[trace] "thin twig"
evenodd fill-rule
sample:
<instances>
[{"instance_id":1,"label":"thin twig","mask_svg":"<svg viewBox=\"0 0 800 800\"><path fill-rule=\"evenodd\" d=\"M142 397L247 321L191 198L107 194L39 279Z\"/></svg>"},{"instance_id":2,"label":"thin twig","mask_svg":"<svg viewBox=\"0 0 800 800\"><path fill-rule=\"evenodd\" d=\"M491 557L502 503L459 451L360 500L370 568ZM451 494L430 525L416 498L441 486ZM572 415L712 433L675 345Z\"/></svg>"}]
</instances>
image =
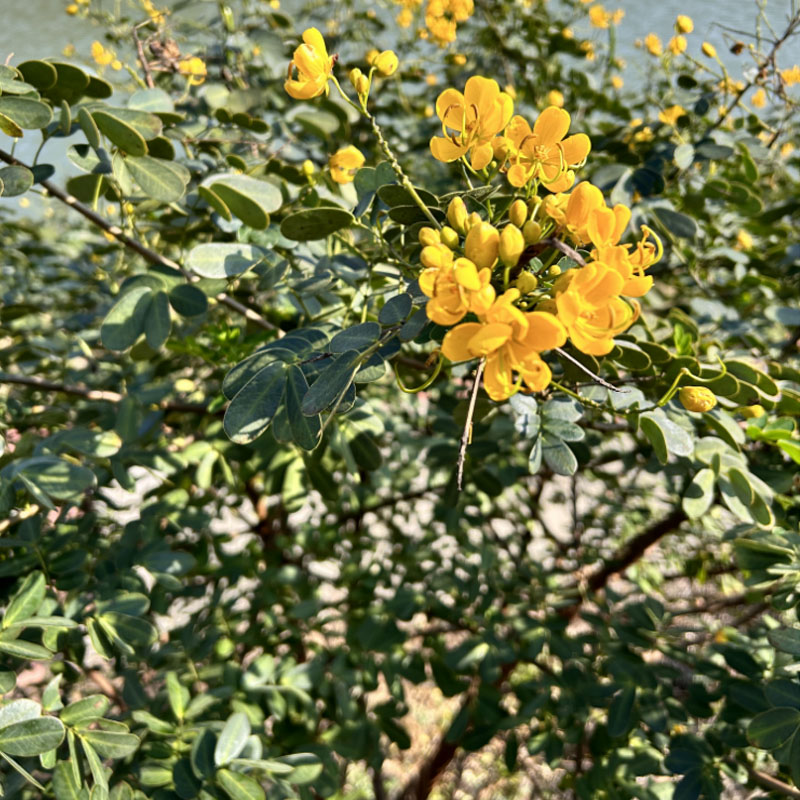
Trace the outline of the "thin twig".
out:
<instances>
[{"instance_id":1,"label":"thin twig","mask_svg":"<svg viewBox=\"0 0 800 800\"><path fill-rule=\"evenodd\" d=\"M149 62L146 56L143 45L138 34L138 28L142 26L138 25L133 27L133 36L136 47L138 59L142 67L144 75L145 82L148 88L155 88L155 86ZM150 20L147 20L143 25L149 24Z\"/></svg>"},{"instance_id":2,"label":"thin twig","mask_svg":"<svg viewBox=\"0 0 800 800\"><path fill-rule=\"evenodd\" d=\"M573 248L562 241L553 237L544 239L539 243L543 245L551 246L558 250L576 262L579 266L584 267L586 266L586 262L582 256Z\"/></svg>"},{"instance_id":3,"label":"thin twig","mask_svg":"<svg viewBox=\"0 0 800 800\"><path fill-rule=\"evenodd\" d=\"M80 396L88 400L120 403L126 396L112 391L91 389L87 387L58 383L36 377L0 372L0 384L11 384L29 386L44 391L51 391ZM202 404L181 402L163 402L157 405L164 411L175 411L204 414L209 413L207 407Z\"/></svg>"},{"instance_id":4,"label":"thin twig","mask_svg":"<svg viewBox=\"0 0 800 800\"><path fill-rule=\"evenodd\" d=\"M75 210L95 225L112 236L129 249L137 253L150 263L178 271L188 279L192 279L191 274L185 270L176 262L160 254L125 234L120 227L110 222L70 194L48 180L44 180L39 182L47 192ZM267 330L274 331L279 338L285 333L278 327L225 293L219 293L216 298L218 302L245 316L251 322ZM0 149L0 160L12 165L23 166L30 170L30 167L4 151Z\"/></svg>"},{"instance_id":5,"label":"thin twig","mask_svg":"<svg viewBox=\"0 0 800 800\"><path fill-rule=\"evenodd\" d=\"M482 375L485 365L485 359L482 359L479 363L476 371L474 383L472 389L463 433L461 438L457 463L457 486L459 491L462 491L463 479L463 474L467 447L471 440L472 434L472 424L478 393L480 389Z\"/></svg>"},{"instance_id":6,"label":"thin twig","mask_svg":"<svg viewBox=\"0 0 800 800\"><path fill-rule=\"evenodd\" d=\"M621 393L626 393L631 390L625 389L619 388L606 381L602 378L590 370L577 359L562 348L555 348L556 352L568 360L591 378L596 383L610 390Z\"/></svg>"}]
</instances>

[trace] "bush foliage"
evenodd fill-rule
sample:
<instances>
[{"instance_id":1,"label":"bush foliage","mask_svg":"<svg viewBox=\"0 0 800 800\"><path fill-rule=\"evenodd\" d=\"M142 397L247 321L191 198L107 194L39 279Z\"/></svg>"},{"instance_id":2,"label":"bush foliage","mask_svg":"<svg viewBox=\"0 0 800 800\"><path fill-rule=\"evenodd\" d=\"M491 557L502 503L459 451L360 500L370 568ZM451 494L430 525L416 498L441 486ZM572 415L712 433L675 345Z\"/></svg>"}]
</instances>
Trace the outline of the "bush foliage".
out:
<instances>
[{"instance_id":1,"label":"bush foliage","mask_svg":"<svg viewBox=\"0 0 800 800\"><path fill-rule=\"evenodd\" d=\"M68 800L498 797L640 798L799 797L800 788L800 544L796 473L800 457L799 159L795 153L800 68L790 61L800 18L793 2L779 30L754 6L755 35L729 34L729 51L717 53L686 16L642 41L637 63L627 66L615 55L622 14L573 0L457 0L281 5L257 0L155 6L151 0L79 1L64 8L97 30L91 53L69 53L0 66L0 355L0 692L0 776L5 797Z\"/></svg>"}]
</instances>

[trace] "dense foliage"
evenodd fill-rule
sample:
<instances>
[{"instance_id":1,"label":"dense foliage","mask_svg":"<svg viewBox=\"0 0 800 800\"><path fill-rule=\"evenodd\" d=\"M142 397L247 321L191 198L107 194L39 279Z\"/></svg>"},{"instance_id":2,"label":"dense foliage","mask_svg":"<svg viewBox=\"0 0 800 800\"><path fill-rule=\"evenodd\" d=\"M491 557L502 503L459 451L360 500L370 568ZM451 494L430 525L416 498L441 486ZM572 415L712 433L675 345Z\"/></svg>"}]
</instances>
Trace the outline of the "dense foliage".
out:
<instances>
[{"instance_id":1,"label":"dense foliage","mask_svg":"<svg viewBox=\"0 0 800 800\"><path fill-rule=\"evenodd\" d=\"M754 5L754 36L737 32L724 53L703 41L687 16L640 42L639 63L626 66L615 54L623 15L575 0L442 0L298 5L296 15L263 0L156 5L150 0L79 0L64 7L98 32L90 51L0 65L0 606L0 778L5 797L68 800L498 797L640 798L800 797L800 549L797 465L800 461L800 244L800 158L795 154L800 68L790 60L800 21L794 2L779 30Z\"/></svg>"}]
</instances>

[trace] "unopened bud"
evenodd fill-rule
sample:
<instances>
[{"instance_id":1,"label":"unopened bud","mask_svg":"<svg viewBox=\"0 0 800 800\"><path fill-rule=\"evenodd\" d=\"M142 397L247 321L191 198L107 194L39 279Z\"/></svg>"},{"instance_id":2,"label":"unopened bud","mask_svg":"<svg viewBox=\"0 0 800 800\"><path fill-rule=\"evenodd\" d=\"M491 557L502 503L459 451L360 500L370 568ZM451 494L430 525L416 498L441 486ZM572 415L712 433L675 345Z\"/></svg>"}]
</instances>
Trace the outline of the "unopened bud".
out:
<instances>
[{"instance_id":1,"label":"unopened bud","mask_svg":"<svg viewBox=\"0 0 800 800\"><path fill-rule=\"evenodd\" d=\"M392 50L387 50L380 53L372 64L382 76L387 77L392 75L397 70L399 63L397 55Z\"/></svg>"},{"instance_id":2,"label":"unopened bud","mask_svg":"<svg viewBox=\"0 0 800 800\"><path fill-rule=\"evenodd\" d=\"M698 386L688 386L682 388L679 393L679 399L682 404L687 410L695 412L705 412L714 408L717 404L717 400L713 392L709 388Z\"/></svg>"},{"instance_id":3,"label":"unopened bud","mask_svg":"<svg viewBox=\"0 0 800 800\"><path fill-rule=\"evenodd\" d=\"M746 419L759 418L765 415L766 412L763 406L757 404L755 405L745 406L740 409L742 416Z\"/></svg>"},{"instance_id":4,"label":"unopened bud","mask_svg":"<svg viewBox=\"0 0 800 800\"><path fill-rule=\"evenodd\" d=\"M508 217L511 222L519 228L522 228L528 216L528 210L527 205L523 199L517 199L510 205L508 212Z\"/></svg>"},{"instance_id":5,"label":"unopened bud","mask_svg":"<svg viewBox=\"0 0 800 800\"><path fill-rule=\"evenodd\" d=\"M500 235L492 225L486 222L480 222L471 226L466 237L464 250L466 257L474 263L478 269L489 268L493 267L499 255Z\"/></svg>"},{"instance_id":6,"label":"unopened bud","mask_svg":"<svg viewBox=\"0 0 800 800\"><path fill-rule=\"evenodd\" d=\"M502 229L500 236L498 254L505 267L515 267L525 249L526 244L522 233L516 225L510 223Z\"/></svg>"},{"instance_id":7,"label":"unopened bud","mask_svg":"<svg viewBox=\"0 0 800 800\"><path fill-rule=\"evenodd\" d=\"M454 197L449 204L447 212L447 219L453 229L464 234L468 213L465 203L461 197Z\"/></svg>"},{"instance_id":8,"label":"unopened bud","mask_svg":"<svg viewBox=\"0 0 800 800\"><path fill-rule=\"evenodd\" d=\"M557 277L561 275L562 269L557 265L552 265L548 270L548 275L551 277Z\"/></svg>"},{"instance_id":9,"label":"unopened bud","mask_svg":"<svg viewBox=\"0 0 800 800\"><path fill-rule=\"evenodd\" d=\"M439 244L441 240L439 234L435 229L428 227L424 227L420 229L418 236L420 244L424 246L434 246Z\"/></svg>"},{"instance_id":10,"label":"unopened bud","mask_svg":"<svg viewBox=\"0 0 800 800\"><path fill-rule=\"evenodd\" d=\"M352 68L348 74L348 77L352 86L358 91L358 84L363 75L362 71L358 68Z\"/></svg>"},{"instance_id":11,"label":"unopened bud","mask_svg":"<svg viewBox=\"0 0 800 800\"><path fill-rule=\"evenodd\" d=\"M465 225L465 228L467 232L473 227L482 223L483 220L478 212L473 212L468 215Z\"/></svg>"},{"instance_id":12,"label":"unopened bud","mask_svg":"<svg viewBox=\"0 0 800 800\"><path fill-rule=\"evenodd\" d=\"M522 229L523 236L526 244L535 244L540 240L542 232L541 225L537 222L533 220L528 220L524 225Z\"/></svg>"},{"instance_id":13,"label":"unopened bud","mask_svg":"<svg viewBox=\"0 0 800 800\"><path fill-rule=\"evenodd\" d=\"M443 244L452 250L457 248L460 241L459 234L452 228L448 226L444 226L441 230L439 235Z\"/></svg>"},{"instance_id":14,"label":"unopened bud","mask_svg":"<svg viewBox=\"0 0 800 800\"><path fill-rule=\"evenodd\" d=\"M307 177L311 177L315 172L315 168L314 164L310 159L306 159L302 165L302 170L303 174Z\"/></svg>"},{"instance_id":15,"label":"unopened bud","mask_svg":"<svg viewBox=\"0 0 800 800\"><path fill-rule=\"evenodd\" d=\"M523 296L535 290L538 286L538 278L529 272L522 272L518 277L515 284L517 288Z\"/></svg>"}]
</instances>

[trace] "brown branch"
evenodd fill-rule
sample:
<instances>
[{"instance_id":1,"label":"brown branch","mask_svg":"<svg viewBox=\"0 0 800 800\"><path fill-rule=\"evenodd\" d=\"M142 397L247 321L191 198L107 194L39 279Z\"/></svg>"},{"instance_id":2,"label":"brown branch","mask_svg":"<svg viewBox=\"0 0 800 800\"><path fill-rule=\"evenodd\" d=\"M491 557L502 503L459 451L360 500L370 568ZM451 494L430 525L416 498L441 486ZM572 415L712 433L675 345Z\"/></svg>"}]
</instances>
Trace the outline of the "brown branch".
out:
<instances>
[{"instance_id":1,"label":"brown branch","mask_svg":"<svg viewBox=\"0 0 800 800\"><path fill-rule=\"evenodd\" d=\"M457 462L457 486L459 491L462 491L464 466L466 457L466 449L472 438L472 424L478 393L480 389L482 376L485 365L485 359L482 359L478 364L472 389L463 433L461 438Z\"/></svg>"},{"instance_id":2,"label":"brown branch","mask_svg":"<svg viewBox=\"0 0 800 800\"><path fill-rule=\"evenodd\" d=\"M582 256L573 248L562 241L553 237L541 240L540 244L554 247L568 257L575 261L578 265L582 267L586 266L586 263Z\"/></svg>"},{"instance_id":3,"label":"brown branch","mask_svg":"<svg viewBox=\"0 0 800 800\"><path fill-rule=\"evenodd\" d=\"M8 384L29 386L44 391L51 391L83 397L88 400L120 403L126 396L112 391L91 389L87 387L58 383L35 377L0 372L0 384ZM157 404L162 410L203 414L209 413L207 407L201 404L172 401ZM220 410L218 414L224 413Z\"/></svg>"},{"instance_id":4,"label":"brown branch","mask_svg":"<svg viewBox=\"0 0 800 800\"><path fill-rule=\"evenodd\" d=\"M124 233L120 227L110 222L70 194L48 180L44 180L39 183L49 194L74 209L93 224L112 236L129 249L137 253L150 263L178 271L189 280L193 277L176 262L156 252ZM245 316L251 322L267 330L274 331L279 338L284 335L282 330L252 310L225 293L219 293L216 298L218 302ZM4 151L0 149L0 161L29 169L30 167Z\"/></svg>"},{"instance_id":5,"label":"brown branch","mask_svg":"<svg viewBox=\"0 0 800 800\"><path fill-rule=\"evenodd\" d=\"M748 774L752 780L763 788L779 793L786 797L795 798L800 798L800 790L793 787L778 779L763 772L747 767Z\"/></svg>"},{"instance_id":6,"label":"brown branch","mask_svg":"<svg viewBox=\"0 0 800 800\"><path fill-rule=\"evenodd\" d=\"M148 88L155 88L155 86L149 62L144 51L144 47L138 34L139 27L150 24L150 19L145 22L133 27L133 36L137 52L137 56L143 70L145 82Z\"/></svg>"}]
</instances>

